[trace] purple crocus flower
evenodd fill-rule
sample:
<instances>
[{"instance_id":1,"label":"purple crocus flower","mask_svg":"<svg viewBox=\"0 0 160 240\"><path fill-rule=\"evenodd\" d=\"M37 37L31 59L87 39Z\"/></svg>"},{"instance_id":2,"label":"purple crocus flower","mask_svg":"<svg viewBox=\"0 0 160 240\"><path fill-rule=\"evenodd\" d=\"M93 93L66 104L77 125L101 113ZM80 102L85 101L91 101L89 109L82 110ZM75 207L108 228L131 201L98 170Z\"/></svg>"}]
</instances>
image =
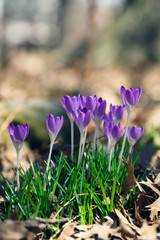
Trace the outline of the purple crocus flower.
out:
<instances>
[{"instance_id":1,"label":"purple crocus flower","mask_svg":"<svg viewBox=\"0 0 160 240\"><path fill-rule=\"evenodd\" d=\"M110 112L111 112L114 123L116 124L121 121L124 115L126 109L125 105L121 106L123 105L117 106L119 105L114 105L110 104Z\"/></svg>"},{"instance_id":2,"label":"purple crocus flower","mask_svg":"<svg viewBox=\"0 0 160 240\"><path fill-rule=\"evenodd\" d=\"M22 125L18 125L15 127L13 123L10 123L9 126L9 133L13 143L16 150L17 156L17 187L18 191L20 187L19 168L19 154L24 142L26 139L28 135L29 131L29 125L26 123L24 127Z\"/></svg>"},{"instance_id":3,"label":"purple crocus flower","mask_svg":"<svg viewBox=\"0 0 160 240\"><path fill-rule=\"evenodd\" d=\"M87 108L84 108L81 110L78 109L76 112L72 111L72 113L73 119L79 128L81 133L86 127L87 127L91 119L92 115L91 111L86 109Z\"/></svg>"},{"instance_id":4,"label":"purple crocus flower","mask_svg":"<svg viewBox=\"0 0 160 240\"><path fill-rule=\"evenodd\" d=\"M103 128L104 126L104 131L108 139L108 142L109 150L115 146L115 144L121 139L124 134L125 130L124 128L121 132L121 125L119 121L118 125L116 125L112 122L109 123L108 128L106 122L104 122Z\"/></svg>"},{"instance_id":5,"label":"purple crocus flower","mask_svg":"<svg viewBox=\"0 0 160 240\"><path fill-rule=\"evenodd\" d=\"M124 104L125 104L128 111L131 112L134 106L136 105L140 98L142 93L142 89L140 86L139 88L134 90L133 88L130 88L126 90L124 86L122 86L121 89L121 96L123 100Z\"/></svg>"},{"instance_id":6,"label":"purple crocus flower","mask_svg":"<svg viewBox=\"0 0 160 240\"><path fill-rule=\"evenodd\" d=\"M72 97L68 96L64 96L62 99L62 103L63 107L70 118L71 116L72 118L72 111L76 112L75 111L79 108L79 98L78 98L75 96Z\"/></svg>"},{"instance_id":7,"label":"purple crocus flower","mask_svg":"<svg viewBox=\"0 0 160 240\"><path fill-rule=\"evenodd\" d=\"M17 152L17 154L20 150L22 146L28 135L29 131L29 125L26 123L24 127L22 125L18 125L15 127L13 123L10 123L9 126L9 133L15 148Z\"/></svg>"},{"instance_id":8,"label":"purple crocus flower","mask_svg":"<svg viewBox=\"0 0 160 240\"><path fill-rule=\"evenodd\" d=\"M63 123L63 115L60 119L60 117L55 117L55 119L51 113L48 117L47 115L46 122L46 124L48 132L50 137L51 143L54 143L56 137L62 127Z\"/></svg>"},{"instance_id":9,"label":"purple crocus flower","mask_svg":"<svg viewBox=\"0 0 160 240\"><path fill-rule=\"evenodd\" d=\"M97 98L94 96L95 97L89 96L85 97L81 95L78 96L79 102L79 109L81 110L85 108L88 110L90 110L92 112L95 110L97 102Z\"/></svg>"},{"instance_id":10,"label":"purple crocus flower","mask_svg":"<svg viewBox=\"0 0 160 240\"><path fill-rule=\"evenodd\" d=\"M108 128L106 122L104 122L103 128L104 126L104 131L108 139L108 152L110 152L109 163L109 167L108 169L110 172L111 168L111 161L114 153L114 149L115 145L124 134L125 130L124 128L121 132L121 126L120 121L118 125L115 125L114 122L110 122L108 126Z\"/></svg>"},{"instance_id":11,"label":"purple crocus flower","mask_svg":"<svg viewBox=\"0 0 160 240\"><path fill-rule=\"evenodd\" d=\"M144 131L144 130L143 126L142 128L138 128L135 126L131 127L133 128L128 128L127 137L127 139L131 148L135 145L135 144L141 137Z\"/></svg>"},{"instance_id":12,"label":"purple crocus flower","mask_svg":"<svg viewBox=\"0 0 160 240\"><path fill-rule=\"evenodd\" d=\"M94 96L97 100L96 106L93 112L93 116L92 116L95 123L100 126L101 123L103 119L104 113L105 115L106 105L107 105L106 100L102 100L102 98L97 99L97 96L96 95Z\"/></svg>"}]
</instances>

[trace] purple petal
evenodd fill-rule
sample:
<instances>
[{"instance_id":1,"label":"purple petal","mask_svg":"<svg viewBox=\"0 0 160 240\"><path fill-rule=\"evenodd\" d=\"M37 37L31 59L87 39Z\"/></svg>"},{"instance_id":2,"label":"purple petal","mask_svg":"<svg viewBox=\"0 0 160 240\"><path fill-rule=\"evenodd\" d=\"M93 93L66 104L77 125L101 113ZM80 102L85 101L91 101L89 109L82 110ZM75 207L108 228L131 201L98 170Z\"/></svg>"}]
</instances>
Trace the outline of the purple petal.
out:
<instances>
[{"instance_id":1,"label":"purple petal","mask_svg":"<svg viewBox=\"0 0 160 240\"><path fill-rule=\"evenodd\" d=\"M73 109L73 104L71 98L68 96L66 96L65 99L65 107L67 111L67 112L71 113Z\"/></svg>"},{"instance_id":2,"label":"purple petal","mask_svg":"<svg viewBox=\"0 0 160 240\"><path fill-rule=\"evenodd\" d=\"M55 122L54 118L52 114L51 113L48 117L47 115L46 123L48 132L49 131L50 132L54 132L55 126Z\"/></svg>"},{"instance_id":3,"label":"purple petal","mask_svg":"<svg viewBox=\"0 0 160 240\"><path fill-rule=\"evenodd\" d=\"M15 128L13 138L15 142L17 142L22 143L24 140L24 130L23 126L19 125L18 124Z\"/></svg>"},{"instance_id":4,"label":"purple petal","mask_svg":"<svg viewBox=\"0 0 160 240\"><path fill-rule=\"evenodd\" d=\"M142 88L140 87L134 91L135 103L136 104L139 100L141 96L142 92Z\"/></svg>"},{"instance_id":5,"label":"purple petal","mask_svg":"<svg viewBox=\"0 0 160 240\"><path fill-rule=\"evenodd\" d=\"M29 132L29 125L26 123L24 127L24 142L27 137Z\"/></svg>"},{"instance_id":6,"label":"purple petal","mask_svg":"<svg viewBox=\"0 0 160 240\"><path fill-rule=\"evenodd\" d=\"M118 140L120 136L120 130L119 126L115 125L112 130L112 138L116 140Z\"/></svg>"},{"instance_id":7,"label":"purple petal","mask_svg":"<svg viewBox=\"0 0 160 240\"><path fill-rule=\"evenodd\" d=\"M86 106L87 110L89 110L94 111L94 110L96 106L96 99L90 96L87 96L86 99L85 108Z\"/></svg>"},{"instance_id":8,"label":"purple petal","mask_svg":"<svg viewBox=\"0 0 160 240\"><path fill-rule=\"evenodd\" d=\"M130 135L132 139L137 140L138 134L138 128L135 126L133 126L130 130Z\"/></svg>"},{"instance_id":9,"label":"purple petal","mask_svg":"<svg viewBox=\"0 0 160 240\"><path fill-rule=\"evenodd\" d=\"M135 100L133 92L131 90L127 90L125 96L126 104L129 105L134 106L135 104Z\"/></svg>"},{"instance_id":10,"label":"purple petal","mask_svg":"<svg viewBox=\"0 0 160 240\"><path fill-rule=\"evenodd\" d=\"M122 99L124 102L125 104L125 96L126 90L124 86L121 86L121 90L120 91Z\"/></svg>"},{"instance_id":11,"label":"purple petal","mask_svg":"<svg viewBox=\"0 0 160 240\"><path fill-rule=\"evenodd\" d=\"M77 110L78 114L77 116L76 123L80 128L83 128L83 124L85 115L85 113L81 112L83 111Z\"/></svg>"},{"instance_id":12,"label":"purple petal","mask_svg":"<svg viewBox=\"0 0 160 240\"><path fill-rule=\"evenodd\" d=\"M118 106L117 110L116 111L115 116L117 120L121 121L124 115L126 107L125 109L125 106Z\"/></svg>"},{"instance_id":13,"label":"purple petal","mask_svg":"<svg viewBox=\"0 0 160 240\"><path fill-rule=\"evenodd\" d=\"M84 121L83 125L84 127L84 128L88 126L88 125L91 120L92 114L90 110L85 114Z\"/></svg>"},{"instance_id":14,"label":"purple petal","mask_svg":"<svg viewBox=\"0 0 160 240\"><path fill-rule=\"evenodd\" d=\"M10 123L9 126L9 133L11 137L14 133L15 127L13 123Z\"/></svg>"}]
</instances>

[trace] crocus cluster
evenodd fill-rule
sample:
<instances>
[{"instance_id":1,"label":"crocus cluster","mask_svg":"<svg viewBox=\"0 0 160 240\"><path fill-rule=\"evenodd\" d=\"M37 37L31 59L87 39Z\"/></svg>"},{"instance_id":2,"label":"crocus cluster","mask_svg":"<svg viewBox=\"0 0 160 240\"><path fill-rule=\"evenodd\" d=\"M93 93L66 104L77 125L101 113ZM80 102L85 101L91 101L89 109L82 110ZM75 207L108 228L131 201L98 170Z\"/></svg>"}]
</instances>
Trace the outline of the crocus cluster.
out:
<instances>
[{"instance_id":1,"label":"crocus cluster","mask_svg":"<svg viewBox=\"0 0 160 240\"><path fill-rule=\"evenodd\" d=\"M75 97L64 96L62 99L62 104L71 122L71 158L73 159L74 140L73 139L73 121L75 122L79 129L80 133L80 138L79 153L77 167L78 167L82 160L86 138L88 125L92 118L94 121L96 126L95 130L94 141L98 138L100 125L101 124L106 107L106 103L105 99L103 102L102 98L97 98L97 96L89 96L85 97L81 95L77 97L73 96Z\"/></svg>"},{"instance_id":2,"label":"crocus cluster","mask_svg":"<svg viewBox=\"0 0 160 240\"><path fill-rule=\"evenodd\" d=\"M107 104L105 100L96 96L89 96L85 97L81 95L71 97L69 96L64 96L62 99L62 104L70 120L71 126L71 158L73 161L74 153L74 121L78 127L80 132L80 136L79 153L78 158L77 167L79 167L83 157L84 150L88 126L92 118L95 124L94 144L93 149L95 149L95 144L99 136L99 132L102 121L103 121L103 128L106 136L108 140L108 153L110 154L109 161L109 172L111 169L111 161L113 157L115 145L122 137L124 135L121 151L119 155L119 165L118 172L120 167L125 143L127 137L130 146L129 153L131 153L132 149L135 144L140 138L144 132L144 128L138 128L134 126L130 129L129 124L130 116L135 106L141 97L142 91L141 87L135 90L132 87L127 90L122 86L120 90L124 105L114 105L110 104L110 109L108 113L106 113L106 108ZM19 189L20 184L19 177L19 153L27 136L28 136L29 128L27 122L24 127L22 125L18 125L15 127L13 123L10 123L9 128L9 132L15 148L17 155L17 188ZM63 116L59 117L54 117L51 113L46 119L46 123L47 129L50 139L50 149L47 163L46 172L48 172L52 151L55 140L57 136L63 125ZM122 120L126 110L128 114L127 123L124 129L121 131L121 120ZM46 175L44 175L44 189L46 189Z\"/></svg>"}]
</instances>

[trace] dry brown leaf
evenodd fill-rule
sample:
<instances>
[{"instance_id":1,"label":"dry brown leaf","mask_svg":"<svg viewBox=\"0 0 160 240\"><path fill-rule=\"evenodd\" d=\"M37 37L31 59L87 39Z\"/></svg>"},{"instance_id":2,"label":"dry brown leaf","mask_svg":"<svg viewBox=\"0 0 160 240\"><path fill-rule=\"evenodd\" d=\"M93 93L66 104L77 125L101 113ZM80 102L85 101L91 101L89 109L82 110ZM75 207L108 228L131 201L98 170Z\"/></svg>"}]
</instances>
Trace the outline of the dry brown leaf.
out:
<instances>
[{"instance_id":1,"label":"dry brown leaf","mask_svg":"<svg viewBox=\"0 0 160 240\"><path fill-rule=\"evenodd\" d=\"M154 184L157 184L159 187L160 183L160 172L159 172L156 177L154 181Z\"/></svg>"},{"instance_id":2,"label":"dry brown leaf","mask_svg":"<svg viewBox=\"0 0 160 240\"><path fill-rule=\"evenodd\" d=\"M152 225L148 225L146 221L145 220L141 228L141 235L139 239L142 240L155 240L160 238L157 238L159 234L158 234L156 229L158 225L156 224Z\"/></svg>"},{"instance_id":3,"label":"dry brown leaf","mask_svg":"<svg viewBox=\"0 0 160 240\"><path fill-rule=\"evenodd\" d=\"M119 210L115 209L115 212L117 216L119 219L121 229L122 233L123 234L130 237L134 237L136 235L134 230L136 229L134 229L133 231L134 226L130 223L129 222L122 214ZM136 226L134 227L136 228Z\"/></svg>"},{"instance_id":4,"label":"dry brown leaf","mask_svg":"<svg viewBox=\"0 0 160 240\"><path fill-rule=\"evenodd\" d=\"M23 223L16 221L8 220L0 224L0 240L12 240L10 239L19 240L24 239L29 240L33 240L35 238L35 234L29 231L24 227Z\"/></svg>"},{"instance_id":5,"label":"dry brown leaf","mask_svg":"<svg viewBox=\"0 0 160 240\"><path fill-rule=\"evenodd\" d=\"M151 214L150 212L150 217L151 221L156 221L158 218L158 213L160 210L160 196L158 199L151 204L144 207L149 208L150 208Z\"/></svg>"},{"instance_id":6,"label":"dry brown leaf","mask_svg":"<svg viewBox=\"0 0 160 240\"><path fill-rule=\"evenodd\" d=\"M126 168L128 175L126 179L124 179L124 181L122 185L122 194L120 194L124 197L126 197L126 196L131 189L136 186L136 181L135 181L136 179L134 175L134 168L132 164L132 155L130 155L128 163L126 163Z\"/></svg>"},{"instance_id":7,"label":"dry brown leaf","mask_svg":"<svg viewBox=\"0 0 160 240\"><path fill-rule=\"evenodd\" d=\"M145 208L150 208L150 217L151 221L156 221L158 218L158 213L160 210L160 191L155 187L153 182L147 178L147 182L144 181L140 182L140 183L145 185L149 187L155 192L159 195L159 198L153 202L154 203L145 206Z\"/></svg>"},{"instance_id":8,"label":"dry brown leaf","mask_svg":"<svg viewBox=\"0 0 160 240\"><path fill-rule=\"evenodd\" d=\"M143 184L149 187L160 196L160 191L159 191L151 180L147 178L147 179L146 183L145 181L138 182L141 184Z\"/></svg>"},{"instance_id":9,"label":"dry brown leaf","mask_svg":"<svg viewBox=\"0 0 160 240\"><path fill-rule=\"evenodd\" d=\"M75 234L74 236L79 238L82 239L89 239L93 237L93 236L97 236L100 239L106 239L106 240L108 239L108 235L112 233L112 229L108 226L105 224L99 225L101 224L94 224L90 230L91 231L80 232Z\"/></svg>"},{"instance_id":10,"label":"dry brown leaf","mask_svg":"<svg viewBox=\"0 0 160 240\"><path fill-rule=\"evenodd\" d=\"M135 202L135 219L141 222L143 220L141 216L140 215L139 205L138 207Z\"/></svg>"},{"instance_id":11,"label":"dry brown leaf","mask_svg":"<svg viewBox=\"0 0 160 240\"><path fill-rule=\"evenodd\" d=\"M61 233L57 240L65 240L67 236L68 238L70 236L74 233L74 229L77 224L76 222L74 223L68 223L64 225L64 228Z\"/></svg>"}]
</instances>

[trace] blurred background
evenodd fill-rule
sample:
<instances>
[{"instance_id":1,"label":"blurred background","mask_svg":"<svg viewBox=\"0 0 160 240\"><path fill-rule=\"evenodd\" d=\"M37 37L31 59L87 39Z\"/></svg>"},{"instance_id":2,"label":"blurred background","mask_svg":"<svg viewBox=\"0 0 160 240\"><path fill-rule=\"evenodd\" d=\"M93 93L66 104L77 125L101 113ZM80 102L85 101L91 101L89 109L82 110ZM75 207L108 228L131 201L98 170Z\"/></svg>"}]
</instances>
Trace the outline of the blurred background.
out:
<instances>
[{"instance_id":1,"label":"blurred background","mask_svg":"<svg viewBox=\"0 0 160 240\"><path fill-rule=\"evenodd\" d=\"M78 0L0 0L0 122L0 138L1 142L11 146L11 142L8 136L8 124L12 121L23 124L28 121L30 128L30 149L37 149L49 143L48 134L45 127L45 117L51 113L55 116L65 114L61 104L61 99L64 95L68 95L72 96L80 93L86 96L95 94L107 100L108 108L110 103L115 104L122 104L120 93L120 86L137 88L141 86L143 90L142 96L132 115L132 123L144 127L147 134L154 128L160 128L160 13L160 5L159 0ZM68 142L70 138L70 134L69 123L65 115L65 124L58 138L62 141ZM91 125L88 131L92 132L94 127ZM159 144L159 136L157 134L157 143Z\"/></svg>"}]
</instances>

